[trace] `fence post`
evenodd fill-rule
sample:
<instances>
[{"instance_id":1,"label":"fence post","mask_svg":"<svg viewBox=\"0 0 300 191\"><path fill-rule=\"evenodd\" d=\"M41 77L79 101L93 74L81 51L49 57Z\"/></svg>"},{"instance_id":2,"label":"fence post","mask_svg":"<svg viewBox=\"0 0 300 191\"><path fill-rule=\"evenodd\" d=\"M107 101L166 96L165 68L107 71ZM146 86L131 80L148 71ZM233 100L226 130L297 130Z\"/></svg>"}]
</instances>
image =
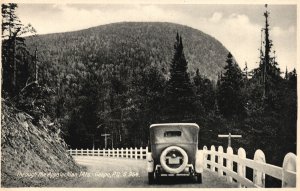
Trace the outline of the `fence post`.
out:
<instances>
[{"instance_id":1,"label":"fence post","mask_svg":"<svg viewBox=\"0 0 300 191\"><path fill-rule=\"evenodd\" d=\"M204 156L204 160L203 165L204 163L204 169L207 169L207 155L208 157L207 152L207 146L204 146L203 148Z\"/></svg>"},{"instance_id":2,"label":"fence post","mask_svg":"<svg viewBox=\"0 0 300 191\"><path fill-rule=\"evenodd\" d=\"M214 171L216 170L215 165L215 160L216 162L215 157L216 159L215 154L215 152L216 150L214 145L212 145L211 148L211 159L210 157L211 165L211 171L215 172Z\"/></svg>"},{"instance_id":3,"label":"fence post","mask_svg":"<svg viewBox=\"0 0 300 191\"><path fill-rule=\"evenodd\" d=\"M245 178L246 176L246 167L243 165L239 163L236 165L238 165L237 168L237 172L239 176ZM239 148L238 151L238 157L241 159L245 159L246 157L246 153L244 149L243 148ZM238 183L239 188L240 188L244 187L242 188L246 187L244 186L240 183Z\"/></svg>"},{"instance_id":4,"label":"fence post","mask_svg":"<svg viewBox=\"0 0 300 191\"><path fill-rule=\"evenodd\" d=\"M76 147L75 151L75 155L76 157L78 153L76 152L78 152Z\"/></svg>"},{"instance_id":5,"label":"fence post","mask_svg":"<svg viewBox=\"0 0 300 191\"><path fill-rule=\"evenodd\" d=\"M93 147L92 152L92 156L94 156L94 151L95 151Z\"/></svg>"},{"instance_id":6,"label":"fence post","mask_svg":"<svg viewBox=\"0 0 300 191\"><path fill-rule=\"evenodd\" d=\"M126 146L126 158L128 158L128 148Z\"/></svg>"},{"instance_id":7,"label":"fence post","mask_svg":"<svg viewBox=\"0 0 300 191\"><path fill-rule=\"evenodd\" d=\"M253 169L253 180L254 184L260 187L264 188L265 186L265 173L261 172L258 170ZM260 163L264 163L266 162L265 157L265 156L262 150L258 149L258 151L257 149L254 155L254 161Z\"/></svg>"},{"instance_id":8,"label":"fence post","mask_svg":"<svg viewBox=\"0 0 300 191\"><path fill-rule=\"evenodd\" d=\"M86 156L89 156L89 149L87 149L86 152Z\"/></svg>"},{"instance_id":9,"label":"fence post","mask_svg":"<svg viewBox=\"0 0 300 191\"><path fill-rule=\"evenodd\" d=\"M297 158L295 154L293 153L289 153L285 155L282 167L283 168L282 175L282 187L296 187L296 168ZM293 172L295 173L295 177L290 177L288 176L288 172Z\"/></svg>"},{"instance_id":10,"label":"fence post","mask_svg":"<svg viewBox=\"0 0 300 191\"><path fill-rule=\"evenodd\" d=\"M83 149L81 149L81 154L83 157Z\"/></svg>"},{"instance_id":11,"label":"fence post","mask_svg":"<svg viewBox=\"0 0 300 191\"><path fill-rule=\"evenodd\" d=\"M121 158L123 158L123 154L124 150L125 149L121 148Z\"/></svg>"},{"instance_id":12,"label":"fence post","mask_svg":"<svg viewBox=\"0 0 300 191\"><path fill-rule=\"evenodd\" d=\"M140 159L143 159L143 149L144 148L140 147Z\"/></svg>"},{"instance_id":13,"label":"fence post","mask_svg":"<svg viewBox=\"0 0 300 191\"><path fill-rule=\"evenodd\" d=\"M229 171L233 171L233 161L230 159L226 159L226 166ZM233 155L233 149L231 147L227 147L227 154L229 155ZM227 181L231 183L232 183L233 180L232 177L226 174L227 178Z\"/></svg>"},{"instance_id":14,"label":"fence post","mask_svg":"<svg viewBox=\"0 0 300 191\"><path fill-rule=\"evenodd\" d=\"M130 151L130 158L133 158L133 153L132 155L133 150L131 146Z\"/></svg>"},{"instance_id":15,"label":"fence post","mask_svg":"<svg viewBox=\"0 0 300 191\"><path fill-rule=\"evenodd\" d=\"M221 146L218 147L218 154L219 152L220 156L218 156L218 164L221 166L223 166L223 158L222 153L223 155L223 147ZM220 168L218 168L218 174L219 176L223 176L223 170Z\"/></svg>"},{"instance_id":16,"label":"fence post","mask_svg":"<svg viewBox=\"0 0 300 191\"><path fill-rule=\"evenodd\" d=\"M111 157L111 151L112 150L108 149L108 157Z\"/></svg>"},{"instance_id":17,"label":"fence post","mask_svg":"<svg viewBox=\"0 0 300 191\"><path fill-rule=\"evenodd\" d=\"M138 156L137 153L137 147L135 147L135 158L136 160Z\"/></svg>"},{"instance_id":18,"label":"fence post","mask_svg":"<svg viewBox=\"0 0 300 191\"><path fill-rule=\"evenodd\" d=\"M100 151L98 147L97 152L97 156L100 156Z\"/></svg>"},{"instance_id":19,"label":"fence post","mask_svg":"<svg viewBox=\"0 0 300 191\"><path fill-rule=\"evenodd\" d=\"M115 149L113 147L112 152L112 157L115 157Z\"/></svg>"}]
</instances>

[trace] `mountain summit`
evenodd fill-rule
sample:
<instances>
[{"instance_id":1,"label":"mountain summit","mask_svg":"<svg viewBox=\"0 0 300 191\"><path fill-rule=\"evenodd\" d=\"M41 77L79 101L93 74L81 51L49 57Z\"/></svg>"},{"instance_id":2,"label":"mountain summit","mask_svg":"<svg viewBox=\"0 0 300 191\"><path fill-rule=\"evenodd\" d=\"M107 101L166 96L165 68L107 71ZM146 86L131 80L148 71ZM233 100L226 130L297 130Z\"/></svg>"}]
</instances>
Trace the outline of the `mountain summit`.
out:
<instances>
[{"instance_id":1,"label":"mountain summit","mask_svg":"<svg viewBox=\"0 0 300 191\"><path fill-rule=\"evenodd\" d=\"M188 71L192 77L195 73L196 69L199 69L201 75L205 76L210 79L216 81L218 73L224 69L226 57L229 51L217 40L209 35L190 27L177 24L161 22L124 22L98 26L79 31L40 35L36 38L30 37L27 38L27 44L33 49L37 48L43 63L49 62L52 67L56 65L66 65L73 66L69 63L84 63L86 59L99 64L130 65L130 67L142 67L146 64L150 64L157 67L168 77L169 68L173 54L174 39L177 32L181 34L185 53L188 64Z\"/></svg>"}]
</instances>

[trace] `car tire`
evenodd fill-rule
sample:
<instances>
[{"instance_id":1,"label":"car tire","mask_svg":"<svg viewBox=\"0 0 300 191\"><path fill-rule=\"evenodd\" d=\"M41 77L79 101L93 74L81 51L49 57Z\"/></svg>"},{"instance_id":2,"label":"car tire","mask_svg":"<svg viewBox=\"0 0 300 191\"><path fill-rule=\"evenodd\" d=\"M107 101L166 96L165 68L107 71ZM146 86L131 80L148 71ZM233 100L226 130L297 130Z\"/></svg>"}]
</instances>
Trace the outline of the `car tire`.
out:
<instances>
[{"instance_id":1,"label":"car tire","mask_svg":"<svg viewBox=\"0 0 300 191\"><path fill-rule=\"evenodd\" d=\"M186 166L188 163L188 156L185 150L177 146L169 146L171 147L167 147L161 154L160 158L160 162L162 166L163 169L169 173L175 174L179 173L184 170ZM177 168L170 168L166 163L166 156L171 150L175 150L179 151L182 154L183 158L183 162L181 166Z\"/></svg>"},{"instance_id":2,"label":"car tire","mask_svg":"<svg viewBox=\"0 0 300 191\"><path fill-rule=\"evenodd\" d=\"M151 185L155 183L155 181L154 172L150 172L149 174L148 172L148 184Z\"/></svg>"},{"instance_id":3,"label":"car tire","mask_svg":"<svg viewBox=\"0 0 300 191\"><path fill-rule=\"evenodd\" d=\"M202 184L202 173L196 173L195 177L196 175L196 182L200 184Z\"/></svg>"},{"instance_id":4,"label":"car tire","mask_svg":"<svg viewBox=\"0 0 300 191\"><path fill-rule=\"evenodd\" d=\"M155 184L160 184L161 182L161 178L160 173L156 172L155 175L154 180Z\"/></svg>"}]
</instances>

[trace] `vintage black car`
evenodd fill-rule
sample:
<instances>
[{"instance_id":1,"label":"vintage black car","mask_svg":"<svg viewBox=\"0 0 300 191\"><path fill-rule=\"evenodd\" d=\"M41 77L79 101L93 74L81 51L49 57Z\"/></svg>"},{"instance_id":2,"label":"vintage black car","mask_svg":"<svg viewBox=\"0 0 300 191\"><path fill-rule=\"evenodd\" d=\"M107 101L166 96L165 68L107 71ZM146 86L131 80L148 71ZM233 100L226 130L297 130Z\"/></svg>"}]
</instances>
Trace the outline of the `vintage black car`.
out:
<instances>
[{"instance_id":1,"label":"vintage black car","mask_svg":"<svg viewBox=\"0 0 300 191\"><path fill-rule=\"evenodd\" d=\"M152 124L150 127L150 134L147 158L147 164L148 176L149 184L153 184L159 180L161 176L191 176L195 178L198 183L202 183L203 161L203 154L202 150L198 150L198 140L199 126L194 123L166 123L162 124Z\"/></svg>"}]
</instances>

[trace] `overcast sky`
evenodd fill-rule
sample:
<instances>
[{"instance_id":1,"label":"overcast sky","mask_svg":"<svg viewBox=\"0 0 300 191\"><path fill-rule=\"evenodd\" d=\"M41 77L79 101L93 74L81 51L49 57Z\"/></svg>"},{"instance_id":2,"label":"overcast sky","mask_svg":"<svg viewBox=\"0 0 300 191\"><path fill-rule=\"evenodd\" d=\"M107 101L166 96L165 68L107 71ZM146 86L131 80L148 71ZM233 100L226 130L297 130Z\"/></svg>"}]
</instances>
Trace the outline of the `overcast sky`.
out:
<instances>
[{"instance_id":1,"label":"overcast sky","mask_svg":"<svg viewBox=\"0 0 300 191\"><path fill-rule=\"evenodd\" d=\"M251 69L258 66L258 61L261 29L264 25L264 20L263 13L265 9L264 5L203 5L195 4L191 5L185 4L127 4L123 5L119 4L30 4L20 4L17 13L19 17L24 24L30 23L35 27L39 34L44 34L77 30L110 23L126 21L160 21L177 23L189 26L200 30L216 38L229 50L230 50L243 69L246 61L248 64L248 68ZM284 72L287 65L289 71L296 67L296 62L297 52L296 48L297 20L297 14L296 5L269 5L268 9L271 13L270 18L271 38L273 42L280 68Z\"/></svg>"}]
</instances>

